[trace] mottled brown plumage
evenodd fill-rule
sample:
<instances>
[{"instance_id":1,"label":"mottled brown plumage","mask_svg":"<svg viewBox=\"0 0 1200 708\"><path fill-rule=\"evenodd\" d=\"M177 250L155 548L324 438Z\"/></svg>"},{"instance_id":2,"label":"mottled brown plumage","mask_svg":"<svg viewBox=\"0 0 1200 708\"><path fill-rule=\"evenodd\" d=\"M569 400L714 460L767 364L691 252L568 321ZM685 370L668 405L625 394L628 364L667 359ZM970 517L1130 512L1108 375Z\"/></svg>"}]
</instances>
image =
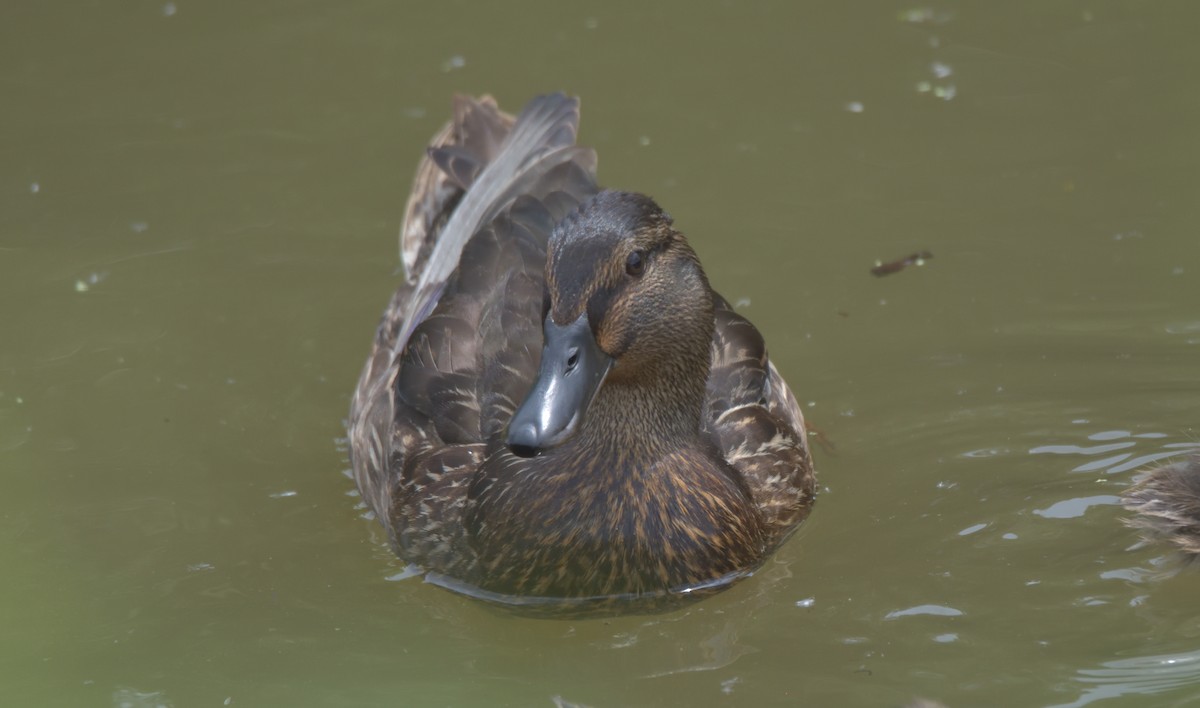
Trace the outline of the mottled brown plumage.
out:
<instances>
[{"instance_id":1,"label":"mottled brown plumage","mask_svg":"<svg viewBox=\"0 0 1200 708\"><path fill-rule=\"evenodd\" d=\"M598 189L593 151L574 146L579 102L561 94L536 98L514 122L489 99L457 98L453 122L439 133L419 169L401 235L406 277L386 309L351 406L351 457L360 493L387 531L397 553L446 585L504 603L585 605L638 598L654 601L729 582L753 570L807 515L816 489L801 413L789 388L769 361L761 334L711 289L697 257L667 215L647 197ZM525 449L509 429L515 410L539 394L530 386L556 364L542 360L543 330L570 328L607 362L577 412L552 441ZM572 347L565 374L570 376L578 359Z\"/></svg>"},{"instance_id":2,"label":"mottled brown plumage","mask_svg":"<svg viewBox=\"0 0 1200 708\"><path fill-rule=\"evenodd\" d=\"M1196 452L1179 461L1153 468L1143 473L1136 482L1122 494L1123 507L1136 514L1124 520L1126 524L1138 530L1147 541L1163 541L1171 545L1190 561L1200 558L1200 452Z\"/></svg>"}]
</instances>

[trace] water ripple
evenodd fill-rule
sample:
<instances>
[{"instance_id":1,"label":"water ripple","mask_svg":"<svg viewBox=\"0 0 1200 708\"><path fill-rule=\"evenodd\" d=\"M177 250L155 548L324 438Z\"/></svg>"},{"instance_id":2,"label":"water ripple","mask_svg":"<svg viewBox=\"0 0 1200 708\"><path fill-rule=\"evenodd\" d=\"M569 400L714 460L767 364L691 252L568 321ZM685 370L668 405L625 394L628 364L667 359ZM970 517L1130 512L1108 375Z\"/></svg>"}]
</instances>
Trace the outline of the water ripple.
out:
<instances>
[{"instance_id":1,"label":"water ripple","mask_svg":"<svg viewBox=\"0 0 1200 708\"><path fill-rule=\"evenodd\" d=\"M895 619L900 617L911 616L926 615L950 617L960 616L964 614L961 610L947 606L927 604L890 612L883 618L886 620Z\"/></svg>"},{"instance_id":2,"label":"water ripple","mask_svg":"<svg viewBox=\"0 0 1200 708\"><path fill-rule=\"evenodd\" d=\"M1200 448L1200 443L1166 443L1158 450L1142 454L1126 451L1136 446L1139 440L1156 440L1170 437L1166 433L1156 432L1133 433L1127 430L1099 431L1087 436L1087 440L1103 444L1089 445L1059 444L1037 446L1030 449L1029 454L1081 455L1087 457L1107 455L1099 459L1089 460L1073 468L1071 472L1095 472L1100 471L1104 474L1116 474L1143 467L1164 459Z\"/></svg>"},{"instance_id":3,"label":"water ripple","mask_svg":"<svg viewBox=\"0 0 1200 708\"><path fill-rule=\"evenodd\" d=\"M1111 444L1087 447L1074 445L1054 445L1040 446L1030 450L1030 454L1070 454L1093 455L1105 453L1128 448L1134 446L1136 442L1123 442Z\"/></svg>"},{"instance_id":4,"label":"water ripple","mask_svg":"<svg viewBox=\"0 0 1200 708\"><path fill-rule=\"evenodd\" d=\"M1200 651L1178 654L1157 655L1115 660L1101 664L1101 668L1079 670L1075 680L1090 685L1074 702L1048 707L1053 708L1074 708L1113 698L1129 695L1151 695L1200 683Z\"/></svg>"},{"instance_id":5,"label":"water ripple","mask_svg":"<svg viewBox=\"0 0 1200 708\"><path fill-rule=\"evenodd\" d=\"M1033 513L1044 518L1053 518L1057 519L1076 518L1084 515L1090 507L1098 505L1119 505L1119 497L1112 495L1096 495L1092 496L1075 498L1059 501L1044 509L1035 509Z\"/></svg>"}]
</instances>

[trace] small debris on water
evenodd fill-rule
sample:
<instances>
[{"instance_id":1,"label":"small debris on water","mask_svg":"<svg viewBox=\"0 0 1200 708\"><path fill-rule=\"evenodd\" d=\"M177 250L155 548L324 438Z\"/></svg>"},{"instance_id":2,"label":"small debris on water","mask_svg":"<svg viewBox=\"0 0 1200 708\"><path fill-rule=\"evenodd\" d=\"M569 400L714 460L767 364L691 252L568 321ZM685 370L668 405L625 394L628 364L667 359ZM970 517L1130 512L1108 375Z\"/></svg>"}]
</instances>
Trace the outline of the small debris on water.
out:
<instances>
[{"instance_id":1,"label":"small debris on water","mask_svg":"<svg viewBox=\"0 0 1200 708\"><path fill-rule=\"evenodd\" d=\"M956 88L954 84L950 84L943 86L938 86L934 88L933 95L938 98L947 101L952 100L956 95Z\"/></svg>"},{"instance_id":2,"label":"small debris on water","mask_svg":"<svg viewBox=\"0 0 1200 708\"><path fill-rule=\"evenodd\" d=\"M953 66L941 61L933 61L929 66L929 71L933 78L918 81L916 87L917 93L931 95L945 101L953 99L957 93L955 84L945 81L954 74Z\"/></svg>"},{"instance_id":3,"label":"small debris on water","mask_svg":"<svg viewBox=\"0 0 1200 708\"><path fill-rule=\"evenodd\" d=\"M85 278L76 280L74 288L77 293L86 293L94 286L106 279L109 274L106 272L93 272Z\"/></svg>"},{"instance_id":4,"label":"small debris on water","mask_svg":"<svg viewBox=\"0 0 1200 708\"><path fill-rule=\"evenodd\" d=\"M926 260L933 258L932 252L927 251L920 251L909 256L888 262L876 261L875 267L871 269L872 276L881 277L899 272L910 266L923 266Z\"/></svg>"},{"instance_id":5,"label":"small debris on water","mask_svg":"<svg viewBox=\"0 0 1200 708\"><path fill-rule=\"evenodd\" d=\"M829 436L821 430L810 424L807 427L807 432L809 439L813 441L826 453L832 455L837 455L837 448L835 444ZM854 415L851 410L850 415Z\"/></svg>"}]
</instances>

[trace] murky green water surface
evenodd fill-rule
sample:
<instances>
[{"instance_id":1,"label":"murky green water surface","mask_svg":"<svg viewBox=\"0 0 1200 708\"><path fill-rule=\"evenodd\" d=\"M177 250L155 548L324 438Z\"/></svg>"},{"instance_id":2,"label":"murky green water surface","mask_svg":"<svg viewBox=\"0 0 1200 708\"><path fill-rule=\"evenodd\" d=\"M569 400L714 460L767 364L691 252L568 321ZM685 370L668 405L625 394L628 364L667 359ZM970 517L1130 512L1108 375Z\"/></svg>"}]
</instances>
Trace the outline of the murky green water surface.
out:
<instances>
[{"instance_id":1,"label":"murky green water surface","mask_svg":"<svg viewBox=\"0 0 1200 708\"><path fill-rule=\"evenodd\" d=\"M1159 577L1172 564L1121 526L1115 500L1141 463L1194 447L1200 437L1200 163L1199 4L1131 2L658 4L212 3L148 1L4 7L0 12L0 550L0 695L6 705L183 706L551 706L554 697L591 706L755 705L898 706L919 695L957 706L1193 705L1200 700L1200 574ZM696 245L714 284L765 331L774 359L836 451L816 451L823 492L808 523L755 578L676 614L583 621L518 619L414 580L388 580L402 569L357 507L341 437L349 397L381 309L396 281L396 229L413 168L426 140L446 118L452 92L493 92L509 109L553 88L583 96L582 141L598 148L604 183L654 194ZM935 255L925 266L877 280L869 267L925 248Z\"/></svg>"}]
</instances>

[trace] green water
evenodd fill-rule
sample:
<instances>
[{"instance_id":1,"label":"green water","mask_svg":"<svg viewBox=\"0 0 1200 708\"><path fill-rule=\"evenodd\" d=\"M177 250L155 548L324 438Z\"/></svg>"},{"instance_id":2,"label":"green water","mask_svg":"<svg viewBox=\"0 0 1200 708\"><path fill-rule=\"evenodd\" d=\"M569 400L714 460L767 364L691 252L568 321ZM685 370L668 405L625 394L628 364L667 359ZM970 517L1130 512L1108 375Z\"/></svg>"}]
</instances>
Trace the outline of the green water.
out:
<instances>
[{"instance_id":1,"label":"green water","mask_svg":"<svg viewBox=\"0 0 1200 708\"><path fill-rule=\"evenodd\" d=\"M0 704L69 706L553 706L553 697L591 706L751 705L900 706L918 695L960 706L1179 706L1200 704L1200 574L1175 574L1159 548L1137 547L1114 502L1141 462L1194 447L1200 437L1200 117L1198 5L1178 2L742 3L269 3L152 2L5 5L0 15L0 397ZM716 286L765 332L774 360L836 451L815 450L823 492L808 523L755 578L673 615L578 621L518 619L415 580L388 580L403 570L354 498L342 436L349 397L381 310L396 281L396 231L412 172L426 140L446 118L453 92L491 92L509 109L554 88L583 96L582 141L598 148L604 184L653 193L690 237ZM877 280L873 263L929 249L928 264Z\"/></svg>"}]
</instances>

